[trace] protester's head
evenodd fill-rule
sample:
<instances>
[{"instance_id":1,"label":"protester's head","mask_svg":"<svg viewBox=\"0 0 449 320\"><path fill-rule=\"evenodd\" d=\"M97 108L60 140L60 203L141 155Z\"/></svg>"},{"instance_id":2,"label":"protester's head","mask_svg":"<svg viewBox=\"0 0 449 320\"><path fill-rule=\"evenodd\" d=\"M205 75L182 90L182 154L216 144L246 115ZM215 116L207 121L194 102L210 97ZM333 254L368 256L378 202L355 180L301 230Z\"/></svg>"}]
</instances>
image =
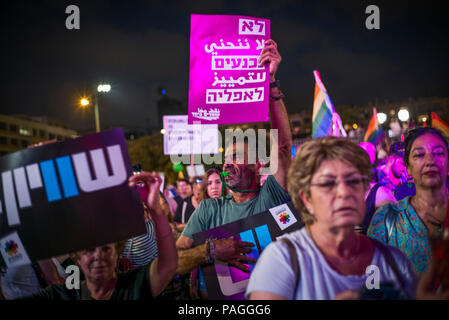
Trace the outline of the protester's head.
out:
<instances>
[{"instance_id":1,"label":"protester's head","mask_svg":"<svg viewBox=\"0 0 449 320\"><path fill-rule=\"evenodd\" d=\"M192 195L192 190L190 182L186 179L179 179L177 182L177 191L180 197L184 199L189 196Z\"/></svg>"},{"instance_id":2,"label":"protester's head","mask_svg":"<svg viewBox=\"0 0 449 320\"><path fill-rule=\"evenodd\" d=\"M159 202L162 209L170 222L172 222L174 218L168 202L166 197L165 196L161 191L160 194L160 200Z\"/></svg>"},{"instance_id":3,"label":"protester's head","mask_svg":"<svg viewBox=\"0 0 449 320\"><path fill-rule=\"evenodd\" d=\"M331 137L312 139L303 144L293 161L288 173L288 191L294 204L302 216L304 223L311 224L316 222L325 224L329 227L344 227L361 224L365 214L365 206L364 195L369 183L372 168L368 154L355 144L347 139Z\"/></svg>"},{"instance_id":4,"label":"protester's head","mask_svg":"<svg viewBox=\"0 0 449 320\"><path fill-rule=\"evenodd\" d=\"M371 164L374 165L374 164L376 160L376 150L375 145L369 142L362 142L358 144L358 145L367 152L368 156L369 154Z\"/></svg>"},{"instance_id":5,"label":"protester's head","mask_svg":"<svg viewBox=\"0 0 449 320\"><path fill-rule=\"evenodd\" d=\"M198 179L194 181L193 186L193 193L192 195L198 202L201 201L201 195L202 187L203 183L201 179Z\"/></svg>"},{"instance_id":6,"label":"protester's head","mask_svg":"<svg viewBox=\"0 0 449 320\"><path fill-rule=\"evenodd\" d=\"M70 255L71 259L80 267L87 280L91 282L99 282L106 281L114 277L119 257L123 251L126 241L127 240L116 242L76 252Z\"/></svg>"},{"instance_id":7,"label":"protester's head","mask_svg":"<svg viewBox=\"0 0 449 320\"><path fill-rule=\"evenodd\" d=\"M446 140L439 130L429 127L420 127L410 131L404 141L405 149L404 158L408 173L412 176L418 192L418 188L441 188L445 185L449 169L448 150L448 145Z\"/></svg>"},{"instance_id":8,"label":"protester's head","mask_svg":"<svg viewBox=\"0 0 449 320\"><path fill-rule=\"evenodd\" d=\"M208 169L203 177L203 180L201 196L202 199L214 198L218 198L222 196L222 182L220 178L221 169L217 167L213 167Z\"/></svg>"},{"instance_id":9,"label":"protester's head","mask_svg":"<svg viewBox=\"0 0 449 320\"><path fill-rule=\"evenodd\" d=\"M225 151L225 163L223 167L223 171L229 174L225 178L225 182L229 187L241 190L250 190L258 188L259 184L259 171L261 164L256 161L254 150L250 150L250 145L246 142L237 142L229 145Z\"/></svg>"},{"instance_id":10,"label":"protester's head","mask_svg":"<svg viewBox=\"0 0 449 320\"><path fill-rule=\"evenodd\" d=\"M404 162L404 151L405 153L404 144L401 142L396 142L392 144L391 144L388 155L388 162L390 169L390 171L394 178L398 179L402 176L406 176L406 168Z\"/></svg>"}]
</instances>

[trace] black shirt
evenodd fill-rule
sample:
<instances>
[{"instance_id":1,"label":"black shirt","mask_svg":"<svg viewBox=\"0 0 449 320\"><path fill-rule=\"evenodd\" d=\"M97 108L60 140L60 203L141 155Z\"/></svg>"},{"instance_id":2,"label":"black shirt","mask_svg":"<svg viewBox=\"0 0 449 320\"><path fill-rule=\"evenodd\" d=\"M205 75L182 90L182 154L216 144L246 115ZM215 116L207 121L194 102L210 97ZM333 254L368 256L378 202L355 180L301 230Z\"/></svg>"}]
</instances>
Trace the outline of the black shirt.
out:
<instances>
[{"instance_id":1,"label":"black shirt","mask_svg":"<svg viewBox=\"0 0 449 320\"><path fill-rule=\"evenodd\" d=\"M110 299L108 300L142 300L153 299L151 291L149 276L149 269L151 263L145 266L133 269L125 273L118 273L118 277L114 291ZM84 280L80 285L80 289L68 289L65 284L51 286L30 297L23 299L26 300L30 299L35 300L93 300Z\"/></svg>"},{"instance_id":2,"label":"black shirt","mask_svg":"<svg viewBox=\"0 0 449 320\"><path fill-rule=\"evenodd\" d=\"M190 217L195 210L195 208L192 203L192 196L189 196L181 202L178 206L175 214L174 221L180 223L186 223L188 222ZM183 218L183 214L182 214L184 205L186 207L184 215L184 220Z\"/></svg>"}]
</instances>

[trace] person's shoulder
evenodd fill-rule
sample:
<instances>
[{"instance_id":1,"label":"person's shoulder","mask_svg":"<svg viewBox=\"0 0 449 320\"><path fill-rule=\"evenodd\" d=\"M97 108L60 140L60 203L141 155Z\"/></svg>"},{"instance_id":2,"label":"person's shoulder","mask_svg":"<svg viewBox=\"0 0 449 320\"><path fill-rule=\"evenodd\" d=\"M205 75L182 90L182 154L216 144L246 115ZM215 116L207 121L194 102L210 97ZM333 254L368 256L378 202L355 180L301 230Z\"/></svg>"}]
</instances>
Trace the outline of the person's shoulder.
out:
<instances>
[{"instance_id":1,"label":"person's shoulder","mask_svg":"<svg viewBox=\"0 0 449 320\"><path fill-rule=\"evenodd\" d=\"M216 198L210 198L202 200L198 208L201 206L204 208L209 208L218 209L224 206L228 205L233 198L231 194L229 194L224 196Z\"/></svg>"},{"instance_id":2,"label":"person's shoulder","mask_svg":"<svg viewBox=\"0 0 449 320\"><path fill-rule=\"evenodd\" d=\"M396 247L383 242L377 240L377 243L374 243L376 250L379 250L379 246L383 246L383 250L386 250L391 256L391 260L389 261L384 253L379 252L379 256L386 264L395 263L399 267L400 271L405 273L410 272L415 276L415 271L413 267L411 262L408 257L407 254L400 249ZM371 241L376 241L375 239L371 238L370 237Z\"/></svg>"},{"instance_id":3,"label":"person's shoulder","mask_svg":"<svg viewBox=\"0 0 449 320\"><path fill-rule=\"evenodd\" d=\"M304 251L307 246L308 238L307 240L307 235L305 227L301 228L301 229L285 234L281 236L275 241L270 244L266 249L270 246L272 247L271 250L273 250L285 253L289 252L288 245L284 242L286 240L293 244L296 251L300 253Z\"/></svg>"},{"instance_id":4,"label":"person's shoulder","mask_svg":"<svg viewBox=\"0 0 449 320\"><path fill-rule=\"evenodd\" d=\"M267 179L266 180L261 188L262 189L270 187L275 187L279 188L283 189L282 188L277 181L273 175L268 175Z\"/></svg>"},{"instance_id":5,"label":"person's shoulder","mask_svg":"<svg viewBox=\"0 0 449 320\"><path fill-rule=\"evenodd\" d=\"M134 283L139 277L143 280L147 280L149 276L149 272L151 264L154 260L153 258L148 264L128 270L129 271L118 273L118 282L117 286L120 287L127 286Z\"/></svg>"},{"instance_id":6,"label":"person's shoulder","mask_svg":"<svg viewBox=\"0 0 449 320\"><path fill-rule=\"evenodd\" d=\"M394 211L402 211L405 203L406 204L408 202L408 198L405 198L401 200L396 202L391 202L387 203L380 207L376 210L376 214L385 214L385 213L393 210Z\"/></svg>"},{"instance_id":7,"label":"person's shoulder","mask_svg":"<svg viewBox=\"0 0 449 320\"><path fill-rule=\"evenodd\" d=\"M290 197L287 192L277 181L273 175L269 175L265 182L261 188L259 193L259 197L262 194L268 194L272 197L275 193L277 198L278 197L286 201L290 201Z\"/></svg>"},{"instance_id":8,"label":"person's shoulder","mask_svg":"<svg viewBox=\"0 0 449 320\"><path fill-rule=\"evenodd\" d=\"M33 295L24 299L25 300L78 300L79 298L77 294L79 290L75 289L71 289L69 290L65 284L61 284L57 285L53 285L44 289Z\"/></svg>"}]
</instances>

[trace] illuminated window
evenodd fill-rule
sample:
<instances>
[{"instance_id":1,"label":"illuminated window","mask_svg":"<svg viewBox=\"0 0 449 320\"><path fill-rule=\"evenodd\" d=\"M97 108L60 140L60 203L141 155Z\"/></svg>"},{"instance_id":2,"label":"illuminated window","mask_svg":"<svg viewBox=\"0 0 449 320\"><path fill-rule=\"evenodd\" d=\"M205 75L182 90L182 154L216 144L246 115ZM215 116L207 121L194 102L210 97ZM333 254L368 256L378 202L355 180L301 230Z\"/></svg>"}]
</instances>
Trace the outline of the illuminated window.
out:
<instances>
[{"instance_id":1,"label":"illuminated window","mask_svg":"<svg viewBox=\"0 0 449 320\"><path fill-rule=\"evenodd\" d=\"M31 130L27 129L29 128L20 127L19 132L21 135L30 136L31 136Z\"/></svg>"}]
</instances>

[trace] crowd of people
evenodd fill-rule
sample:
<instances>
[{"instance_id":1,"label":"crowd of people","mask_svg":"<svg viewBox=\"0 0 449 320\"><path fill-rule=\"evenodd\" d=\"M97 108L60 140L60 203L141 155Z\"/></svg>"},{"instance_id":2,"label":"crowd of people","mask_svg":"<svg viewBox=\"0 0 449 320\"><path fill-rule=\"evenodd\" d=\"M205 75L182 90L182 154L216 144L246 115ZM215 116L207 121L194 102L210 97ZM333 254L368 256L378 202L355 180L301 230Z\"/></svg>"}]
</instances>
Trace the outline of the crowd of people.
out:
<instances>
[{"instance_id":1,"label":"crowd of people","mask_svg":"<svg viewBox=\"0 0 449 320\"><path fill-rule=\"evenodd\" d=\"M438 130L429 127L410 130L404 141L392 144L385 162L378 162L375 146L369 143L356 144L345 138L326 137L309 140L299 147L293 160L291 154L292 140L289 122L276 74L281 58L274 40L267 40L259 60L260 65L270 64L270 128L278 130L277 153L270 154L270 160L277 161L277 170L270 175L260 176L261 164L249 162L250 144L246 142L235 142L226 148L224 166L208 168L204 176L178 180L175 184L169 184L160 192L161 179L156 172L142 172L129 177L129 187L138 187L143 206L147 233L123 242L112 243L44 261L18 270L7 270L0 281L4 298L95 300L164 299L208 299L207 290L200 266L220 261L249 273L248 263L256 263L250 277L245 296L252 299L449 299L448 253L434 250L449 237L448 198L449 149L446 139ZM298 230L284 235L267 246L258 259L248 256L255 244L231 238L216 239L210 238L200 245L194 246L193 234L254 215L290 201L295 205L305 226ZM71 263L79 265L83 276L80 289L68 289L64 282L63 266Z\"/></svg>"}]
</instances>

